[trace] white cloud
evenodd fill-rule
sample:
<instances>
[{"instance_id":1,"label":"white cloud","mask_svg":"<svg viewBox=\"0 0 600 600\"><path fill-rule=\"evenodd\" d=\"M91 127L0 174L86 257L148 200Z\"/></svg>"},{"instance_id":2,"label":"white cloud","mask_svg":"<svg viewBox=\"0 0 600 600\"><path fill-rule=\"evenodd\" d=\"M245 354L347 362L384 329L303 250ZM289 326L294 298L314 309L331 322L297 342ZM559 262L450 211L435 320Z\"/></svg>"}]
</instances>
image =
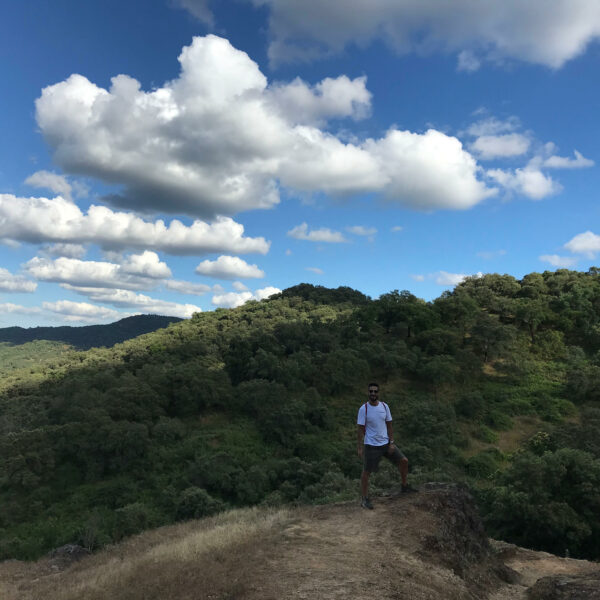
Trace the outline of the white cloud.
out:
<instances>
[{"instance_id":1,"label":"white cloud","mask_svg":"<svg viewBox=\"0 0 600 600\"><path fill-rule=\"evenodd\" d=\"M294 253L290 250L292 249L286 249L285 254L287 256L289 256L293 254Z\"/></svg>"},{"instance_id":2,"label":"white cloud","mask_svg":"<svg viewBox=\"0 0 600 600\"><path fill-rule=\"evenodd\" d=\"M564 257L554 254L556 255L543 255L538 258L542 261L546 262L557 268L567 268L573 266L577 263L577 258L571 257Z\"/></svg>"},{"instance_id":3,"label":"white cloud","mask_svg":"<svg viewBox=\"0 0 600 600\"><path fill-rule=\"evenodd\" d=\"M142 294L138 294L130 290L79 286L75 286L68 284L61 284L63 288L85 296L94 302L103 303L118 307L134 308L141 313L159 314L184 318L190 318L194 312L201 312L201 308L192 304L182 304L153 298Z\"/></svg>"},{"instance_id":4,"label":"white cloud","mask_svg":"<svg viewBox=\"0 0 600 600\"><path fill-rule=\"evenodd\" d=\"M235 279L258 278L263 278L266 274L255 264L250 265L238 257L221 255L216 261L204 260L194 269L197 274L214 277L220 279Z\"/></svg>"},{"instance_id":5,"label":"white cloud","mask_svg":"<svg viewBox=\"0 0 600 600\"><path fill-rule=\"evenodd\" d=\"M457 69L460 71L473 72L479 69L481 65L481 60L476 57L472 52L467 50L464 50L459 53L457 58L458 60Z\"/></svg>"},{"instance_id":6,"label":"white cloud","mask_svg":"<svg viewBox=\"0 0 600 600\"><path fill-rule=\"evenodd\" d=\"M324 271L322 269L315 267L306 267L305 270L310 271L318 275L320 275L324 274Z\"/></svg>"},{"instance_id":7,"label":"white cloud","mask_svg":"<svg viewBox=\"0 0 600 600\"><path fill-rule=\"evenodd\" d=\"M367 140L363 146L377 160L385 179L386 184L382 191L387 200L400 203L420 210L446 209L457 210L470 208L484 199L494 195L498 190L488 188L475 177L479 167L474 158L464 150L461 141L430 128L425 134L416 134L408 131L390 130L382 140Z\"/></svg>"},{"instance_id":8,"label":"white cloud","mask_svg":"<svg viewBox=\"0 0 600 600\"><path fill-rule=\"evenodd\" d=\"M371 94L366 87L366 77L360 77L352 80L345 76L341 76L335 79L327 78L312 87L298 77L289 84L273 84L270 91L276 110L282 113L289 122L299 124L325 124L329 118L338 118L349 117L355 120L363 119L370 114Z\"/></svg>"},{"instance_id":9,"label":"white cloud","mask_svg":"<svg viewBox=\"0 0 600 600\"><path fill-rule=\"evenodd\" d=\"M96 261L85 261L63 257L54 260L40 257L35 257L26 263L25 267L29 274L39 280L70 284L74 286L85 287L115 288L138 290L151 289L157 285L157 279L163 279L171 276L171 271L165 263L160 261L157 254L146 250L143 254L127 256L121 264Z\"/></svg>"},{"instance_id":10,"label":"white cloud","mask_svg":"<svg viewBox=\"0 0 600 600\"><path fill-rule=\"evenodd\" d=\"M549 157L543 161L543 166L547 168L554 168L571 169L592 167L595 164L593 160L585 158L581 153L576 150L574 152L575 158L563 157L555 155Z\"/></svg>"},{"instance_id":11,"label":"white cloud","mask_svg":"<svg viewBox=\"0 0 600 600\"><path fill-rule=\"evenodd\" d=\"M71 199L72 187L65 176L44 170L35 172L25 180L25 184L38 188L43 188L48 190L69 200Z\"/></svg>"},{"instance_id":12,"label":"white cloud","mask_svg":"<svg viewBox=\"0 0 600 600\"><path fill-rule=\"evenodd\" d=\"M409 276L415 281L420 282L425 281L425 276L420 274L414 274Z\"/></svg>"},{"instance_id":13,"label":"white cloud","mask_svg":"<svg viewBox=\"0 0 600 600\"><path fill-rule=\"evenodd\" d=\"M360 226L355 226L347 227L346 230L351 233L356 235L363 236L372 236L377 233L377 229L374 227L367 227L358 225Z\"/></svg>"},{"instance_id":14,"label":"white cloud","mask_svg":"<svg viewBox=\"0 0 600 600\"><path fill-rule=\"evenodd\" d=\"M439 271L435 276L435 281L438 285L447 286L455 286L462 282L469 275L463 274L450 273L443 271Z\"/></svg>"},{"instance_id":15,"label":"white cloud","mask_svg":"<svg viewBox=\"0 0 600 600\"><path fill-rule=\"evenodd\" d=\"M254 295L255 299L259 300L267 299L273 295L281 293L281 289L271 286L267 286L267 287L255 290Z\"/></svg>"},{"instance_id":16,"label":"white cloud","mask_svg":"<svg viewBox=\"0 0 600 600\"><path fill-rule=\"evenodd\" d=\"M235 292L231 292L213 296L212 303L215 306L225 308L234 308L242 305L251 300L261 300L269 297L272 295L280 293L280 289L273 287L268 287L257 290L253 293L249 291Z\"/></svg>"},{"instance_id":17,"label":"white cloud","mask_svg":"<svg viewBox=\"0 0 600 600\"><path fill-rule=\"evenodd\" d=\"M38 125L53 152L53 158L65 171L88 175L125 187L109 199L113 204L162 212L191 214L209 219L246 210L273 207L279 202L279 186L301 193L322 192L339 196L377 192L390 201L418 208L468 208L494 193L478 180L478 164L457 139L434 130L422 134L391 129L384 138L350 142L316 126L335 118L362 118L370 110L370 96L363 76L352 80L345 76L327 78L312 87L299 80L270 84L255 62L224 39L211 35L197 38L180 53L181 76L149 92L141 90L139 81L123 74L113 78L110 90L102 89L79 74L44 89L35 106Z\"/></svg>"},{"instance_id":18,"label":"white cloud","mask_svg":"<svg viewBox=\"0 0 600 600\"><path fill-rule=\"evenodd\" d=\"M429 0L305 0L299 3L288 0L252 0L256 6L270 6L270 32L272 41L269 50L269 57L273 63L297 60L307 60L341 50L352 43L363 47L376 39L382 39L399 54L440 52L459 53L459 68L474 70L477 61L515 59L556 68L585 51L586 47L600 35L600 7L596 0L517 0L506 0L501 4L476 0L456 0L449 2Z\"/></svg>"},{"instance_id":19,"label":"white cloud","mask_svg":"<svg viewBox=\"0 0 600 600\"><path fill-rule=\"evenodd\" d=\"M391 231L395 233L400 232L404 230L404 227L402 226L393 226L391 229Z\"/></svg>"},{"instance_id":20,"label":"white cloud","mask_svg":"<svg viewBox=\"0 0 600 600\"><path fill-rule=\"evenodd\" d=\"M44 247L43 251L50 255L71 258L82 258L86 253L86 249L83 245L66 243L56 243Z\"/></svg>"},{"instance_id":21,"label":"white cloud","mask_svg":"<svg viewBox=\"0 0 600 600\"><path fill-rule=\"evenodd\" d=\"M211 224L198 220L187 226L174 218L167 227L162 220L146 221L131 213L115 212L106 207L91 205L85 215L74 203L59 197L53 199L39 198L20 198L6 194L0 194L0 238L32 243L54 242L75 244L94 243L106 249L144 249L149 247L172 254L201 254L223 251L235 253L267 253L271 243L261 237L255 238L244 237L244 227L230 218L221 217Z\"/></svg>"},{"instance_id":22,"label":"white cloud","mask_svg":"<svg viewBox=\"0 0 600 600\"><path fill-rule=\"evenodd\" d=\"M168 280L163 283L167 289L184 294L201 296L211 291L212 290L211 286L184 281L176 280Z\"/></svg>"},{"instance_id":23,"label":"white cloud","mask_svg":"<svg viewBox=\"0 0 600 600\"><path fill-rule=\"evenodd\" d=\"M523 168L518 168L512 171L497 169L488 170L487 175L509 191L518 193L535 200L538 200L554 194L558 193L562 190L562 186L551 178L543 173L537 168L533 166L527 166Z\"/></svg>"},{"instance_id":24,"label":"white cloud","mask_svg":"<svg viewBox=\"0 0 600 600\"><path fill-rule=\"evenodd\" d=\"M129 313L122 313L118 311L83 302L76 302L64 300L53 302L43 302L42 305L44 309L52 312L61 315L65 321L80 322L90 322L110 320L116 320L132 315Z\"/></svg>"},{"instance_id":25,"label":"white cloud","mask_svg":"<svg viewBox=\"0 0 600 600\"><path fill-rule=\"evenodd\" d=\"M565 248L574 253L584 254L587 258L595 258L596 253L600 252L600 236L590 231L586 231L586 232L578 234L565 244Z\"/></svg>"},{"instance_id":26,"label":"white cloud","mask_svg":"<svg viewBox=\"0 0 600 600\"><path fill-rule=\"evenodd\" d=\"M295 239L315 242L338 243L342 243L347 241L341 232L333 231L328 228L323 228L309 231L307 223L304 222L287 232L287 235Z\"/></svg>"},{"instance_id":27,"label":"white cloud","mask_svg":"<svg viewBox=\"0 0 600 600\"><path fill-rule=\"evenodd\" d=\"M505 133L514 131L520 127L520 122L518 118L514 116L509 117L505 120L501 120L495 117L491 116L479 120L469 126L467 130L468 134L475 137L486 136L494 136Z\"/></svg>"},{"instance_id":28,"label":"white cloud","mask_svg":"<svg viewBox=\"0 0 600 600\"><path fill-rule=\"evenodd\" d=\"M232 286L235 290L239 292L248 290L248 288L244 283L237 281L232 282Z\"/></svg>"},{"instance_id":29,"label":"white cloud","mask_svg":"<svg viewBox=\"0 0 600 600\"><path fill-rule=\"evenodd\" d=\"M214 23L214 16L210 8L210 0L172 0L175 5L187 10L195 17L206 25L212 26Z\"/></svg>"},{"instance_id":30,"label":"white cloud","mask_svg":"<svg viewBox=\"0 0 600 600\"><path fill-rule=\"evenodd\" d=\"M0 303L0 313L6 313L29 314L36 314L40 313L40 307L27 307L11 303Z\"/></svg>"},{"instance_id":31,"label":"white cloud","mask_svg":"<svg viewBox=\"0 0 600 600\"><path fill-rule=\"evenodd\" d=\"M31 281L20 275L14 275L4 268L0 268L0 291L17 293L24 292L34 292L37 287L37 283Z\"/></svg>"},{"instance_id":32,"label":"white cloud","mask_svg":"<svg viewBox=\"0 0 600 600\"><path fill-rule=\"evenodd\" d=\"M159 259L158 255L154 252L145 250L142 254L138 255L134 254L127 256L119 266L121 270L125 273L132 275L154 279L159 279L171 277L172 273L167 265Z\"/></svg>"},{"instance_id":33,"label":"white cloud","mask_svg":"<svg viewBox=\"0 0 600 600\"><path fill-rule=\"evenodd\" d=\"M486 135L478 137L470 146L470 149L483 160L487 160L495 158L503 158L517 156L525 154L528 150L530 145L530 140L524 135L517 133L512 133L501 135Z\"/></svg>"}]
</instances>

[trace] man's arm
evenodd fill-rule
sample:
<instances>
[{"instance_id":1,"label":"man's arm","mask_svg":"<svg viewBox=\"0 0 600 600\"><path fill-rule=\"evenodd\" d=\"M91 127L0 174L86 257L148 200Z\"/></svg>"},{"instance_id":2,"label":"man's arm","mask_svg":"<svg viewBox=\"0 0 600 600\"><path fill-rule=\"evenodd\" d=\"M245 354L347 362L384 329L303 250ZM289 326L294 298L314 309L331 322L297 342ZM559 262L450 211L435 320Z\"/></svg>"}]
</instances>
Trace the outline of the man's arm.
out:
<instances>
[{"instance_id":1,"label":"man's arm","mask_svg":"<svg viewBox=\"0 0 600 600\"><path fill-rule=\"evenodd\" d=\"M365 427L364 425L358 425L357 428L357 448L358 456L362 458L364 445Z\"/></svg>"},{"instance_id":2,"label":"man's arm","mask_svg":"<svg viewBox=\"0 0 600 600\"><path fill-rule=\"evenodd\" d=\"M388 438L390 445L390 451L391 453L392 449L391 445L394 444L392 421L386 421L387 432Z\"/></svg>"}]
</instances>

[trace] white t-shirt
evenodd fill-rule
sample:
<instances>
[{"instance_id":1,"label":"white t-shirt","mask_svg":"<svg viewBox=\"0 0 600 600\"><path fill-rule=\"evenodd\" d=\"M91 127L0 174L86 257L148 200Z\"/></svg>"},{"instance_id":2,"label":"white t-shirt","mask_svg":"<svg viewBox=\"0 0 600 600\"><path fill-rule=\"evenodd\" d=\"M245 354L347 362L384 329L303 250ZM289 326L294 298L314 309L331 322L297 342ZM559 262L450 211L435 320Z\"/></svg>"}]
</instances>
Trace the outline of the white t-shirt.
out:
<instances>
[{"instance_id":1,"label":"white t-shirt","mask_svg":"<svg viewBox=\"0 0 600 600\"><path fill-rule=\"evenodd\" d=\"M366 413L366 430L364 439L364 443L370 445L377 446L386 445L389 441L386 422L392 420L391 414L388 405L380 401L376 406L369 404ZM358 411L357 425L365 425L365 404L363 404Z\"/></svg>"}]
</instances>

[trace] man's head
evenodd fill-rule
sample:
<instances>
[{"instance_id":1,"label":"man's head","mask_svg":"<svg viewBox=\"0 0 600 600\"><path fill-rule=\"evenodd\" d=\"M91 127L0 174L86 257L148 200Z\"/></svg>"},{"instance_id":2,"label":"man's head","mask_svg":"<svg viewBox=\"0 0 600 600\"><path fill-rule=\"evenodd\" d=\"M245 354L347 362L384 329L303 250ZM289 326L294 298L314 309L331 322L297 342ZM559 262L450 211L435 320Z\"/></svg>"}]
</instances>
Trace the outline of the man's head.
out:
<instances>
[{"instance_id":1,"label":"man's head","mask_svg":"<svg viewBox=\"0 0 600 600\"><path fill-rule=\"evenodd\" d=\"M374 403L378 401L379 395L379 387L378 383L373 382L368 384L368 396L369 402Z\"/></svg>"}]
</instances>

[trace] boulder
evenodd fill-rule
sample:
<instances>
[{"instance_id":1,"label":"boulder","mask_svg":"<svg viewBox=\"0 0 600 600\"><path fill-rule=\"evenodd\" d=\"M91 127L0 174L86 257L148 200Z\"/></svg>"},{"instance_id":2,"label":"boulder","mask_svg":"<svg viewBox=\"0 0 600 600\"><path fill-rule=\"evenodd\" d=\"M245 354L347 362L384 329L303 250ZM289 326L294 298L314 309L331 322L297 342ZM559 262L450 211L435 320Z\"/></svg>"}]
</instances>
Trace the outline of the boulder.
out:
<instances>
[{"instance_id":1,"label":"boulder","mask_svg":"<svg viewBox=\"0 0 600 600\"><path fill-rule=\"evenodd\" d=\"M528 600L600 600L600 572L595 574L579 575L565 575L544 577L538 580L533 586L528 589Z\"/></svg>"}]
</instances>

